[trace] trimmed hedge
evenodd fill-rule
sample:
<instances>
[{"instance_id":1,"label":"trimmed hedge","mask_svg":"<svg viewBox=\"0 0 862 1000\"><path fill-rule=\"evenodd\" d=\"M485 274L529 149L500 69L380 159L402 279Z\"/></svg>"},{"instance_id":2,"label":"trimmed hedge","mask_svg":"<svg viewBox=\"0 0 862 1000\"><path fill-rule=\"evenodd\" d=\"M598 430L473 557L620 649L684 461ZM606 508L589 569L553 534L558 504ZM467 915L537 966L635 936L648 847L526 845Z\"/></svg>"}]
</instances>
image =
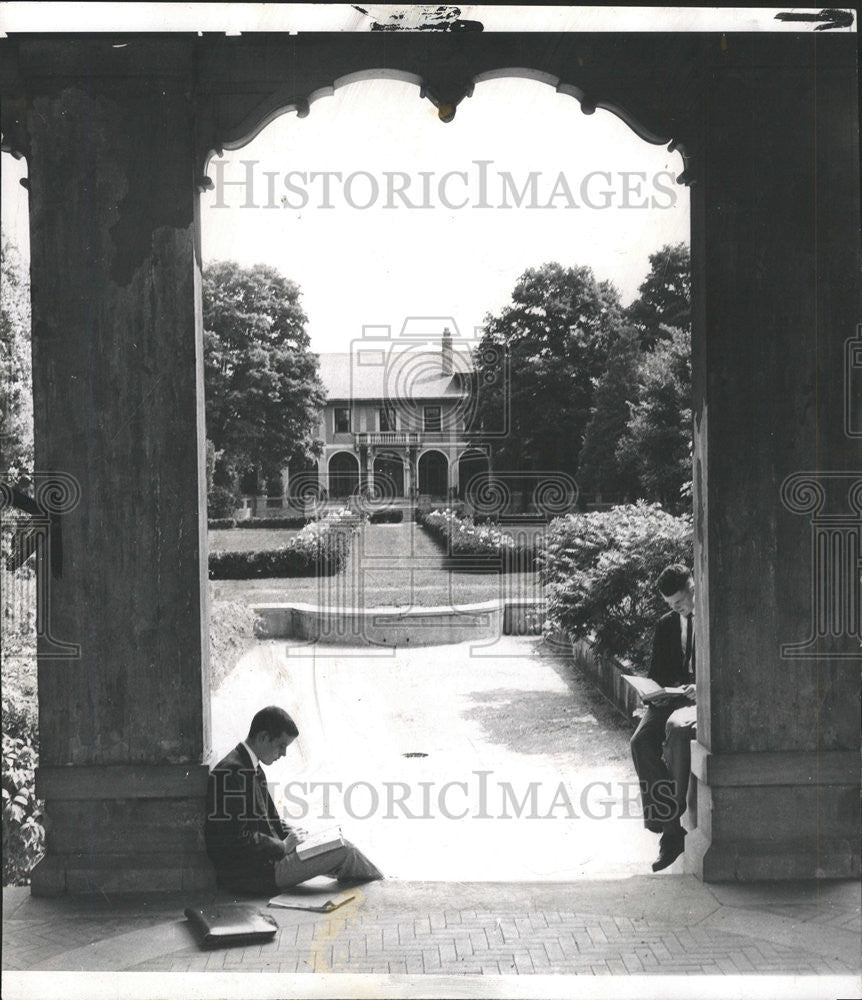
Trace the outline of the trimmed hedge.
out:
<instances>
[{"instance_id":1,"label":"trimmed hedge","mask_svg":"<svg viewBox=\"0 0 862 1000\"><path fill-rule=\"evenodd\" d=\"M648 666L652 636L658 618L668 610L654 583L664 567L672 563L693 564L691 516L675 516L666 512L660 505L641 502L619 506L608 511L570 514L552 521L540 562L547 601L546 632L566 632L572 639L589 641L597 654L625 659L640 671Z\"/></svg>"},{"instance_id":2,"label":"trimmed hedge","mask_svg":"<svg viewBox=\"0 0 862 1000\"><path fill-rule=\"evenodd\" d=\"M478 562L510 572L528 572L536 568L540 546L532 534L529 540L516 540L512 533L490 524L477 525L472 518L460 515L450 508L427 512L417 510L416 520L425 529L457 566L458 561L466 565L474 565Z\"/></svg>"},{"instance_id":3,"label":"trimmed hedge","mask_svg":"<svg viewBox=\"0 0 862 1000\"><path fill-rule=\"evenodd\" d=\"M344 509L330 514L320 521L307 524L302 531L277 549L258 551L230 551L209 553L209 579L245 579L335 575L343 568L350 553L352 538L360 520L348 510Z\"/></svg>"},{"instance_id":4,"label":"trimmed hedge","mask_svg":"<svg viewBox=\"0 0 862 1000\"><path fill-rule=\"evenodd\" d=\"M289 529L302 528L312 522L313 518L301 515L296 515L285 517L250 517L246 519L235 521L235 526L241 528L276 528Z\"/></svg>"},{"instance_id":5,"label":"trimmed hedge","mask_svg":"<svg viewBox=\"0 0 862 1000\"><path fill-rule=\"evenodd\" d=\"M215 519L211 518L208 521L208 530L227 529L231 529L237 527L237 521L233 518L219 518Z\"/></svg>"}]
</instances>

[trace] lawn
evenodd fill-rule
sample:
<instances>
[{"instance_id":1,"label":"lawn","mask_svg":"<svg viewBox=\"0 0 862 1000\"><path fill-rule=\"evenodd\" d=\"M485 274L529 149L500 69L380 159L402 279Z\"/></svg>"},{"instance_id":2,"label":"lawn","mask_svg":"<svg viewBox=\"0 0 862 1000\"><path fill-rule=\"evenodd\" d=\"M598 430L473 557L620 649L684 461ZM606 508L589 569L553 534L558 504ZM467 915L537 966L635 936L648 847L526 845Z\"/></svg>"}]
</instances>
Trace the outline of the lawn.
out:
<instances>
[{"instance_id":1,"label":"lawn","mask_svg":"<svg viewBox=\"0 0 862 1000\"><path fill-rule=\"evenodd\" d=\"M298 534L301 529L271 528L252 528L246 529L237 528L233 529L215 529L208 532L210 551L258 551L278 548L291 538Z\"/></svg>"},{"instance_id":2,"label":"lawn","mask_svg":"<svg viewBox=\"0 0 862 1000\"><path fill-rule=\"evenodd\" d=\"M365 525L355 538L351 556L344 571L336 577L210 581L211 599L242 601L250 603L305 603L323 606L376 607L387 606L455 606L502 598L540 598L543 592L536 573L503 573L492 571L464 571L448 567L443 553L423 529L411 523L394 525ZM270 536L279 533L271 530L236 529L210 533L210 535L264 535L267 547L271 547Z\"/></svg>"}]
</instances>

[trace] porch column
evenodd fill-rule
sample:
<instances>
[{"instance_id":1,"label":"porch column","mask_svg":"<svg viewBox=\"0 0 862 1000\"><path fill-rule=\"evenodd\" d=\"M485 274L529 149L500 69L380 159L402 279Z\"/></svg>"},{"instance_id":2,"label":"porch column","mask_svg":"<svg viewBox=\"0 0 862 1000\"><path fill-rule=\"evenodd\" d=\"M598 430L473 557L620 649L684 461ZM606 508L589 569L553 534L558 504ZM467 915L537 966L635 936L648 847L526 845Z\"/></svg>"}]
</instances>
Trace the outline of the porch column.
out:
<instances>
[{"instance_id":1,"label":"porch column","mask_svg":"<svg viewBox=\"0 0 862 1000\"><path fill-rule=\"evenodd\" d=\"M121 48L100 40L22 42L22 71L30 80L28 114L36 469L73 476L81 491L81 502L62 518L62 574L50 579L50 622L55 638L80 644L79 657L49 660L47 642L40 638L39 689L40 764L36 791L46 801L47 855L32 873L32 893L199 889L214 881L202 840L210 734L204 435L200 314L200 284L189 42L135 39Z\"/></svg>"},{"instance_id":2,"label":"porch column","mask_svg":"<svg viewBox=\"0 0 862 1000\"><path fill-rule=\"evenodd\" d=\"M758 57L757 39L729 35L710 42L699 175L692 190L695 442L694 496L697 610L698 740L692 751L697 781L697 827L686 840L686 866L707 881L841 877L859 874L859 606L858 574L860 511L859 441L845 434L844 348L857 323L859 192L854 183L858 162L854 39L811 35L789 40L767 60ZM832 519L834 543L816 546L813 518Z\"/></svg>"}]
</instances>

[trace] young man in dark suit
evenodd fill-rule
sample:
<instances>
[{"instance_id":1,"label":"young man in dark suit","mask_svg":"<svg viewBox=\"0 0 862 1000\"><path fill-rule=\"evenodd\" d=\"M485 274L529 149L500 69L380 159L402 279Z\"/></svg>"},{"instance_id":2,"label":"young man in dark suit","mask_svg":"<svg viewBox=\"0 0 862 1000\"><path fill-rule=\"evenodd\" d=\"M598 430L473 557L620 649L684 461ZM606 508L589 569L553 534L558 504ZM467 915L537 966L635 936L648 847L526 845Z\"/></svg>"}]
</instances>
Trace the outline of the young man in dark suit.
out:
<instances>
[{"instance_id":1,"label":"young man in dark suit","mask_svg":"<svg viewBox=\"0 0 862 1000\"><path fill-rule=\"evenodd\" d=\"M673 564L664 569L657 581L658 588L670 609L658 622L654 636L649 677L663 687L682 688L682 693L663 695L646 706L645 713L631 740L631 751L641 790L645 825L650 831L661 834L658 856L652 865L653 872L668 868L684 850L685 831L680 822L685 811L691 760L690 741L696 734L694 625L694 585L691 572L685 565Z\"/></svg>"},{"instance_id":2,"label":"young man in dark suit","mask_svg":"<svg viewBox=\"0 0 862 1000\"><path fill-rule=\"evenodd\" d=\"M257 711L251 723L248 736L212 769L209 777L205 834L207 852L216 870L219 885L234 891L271 894L319 875L328 875L342 882L360 883L385 877L358 849L348 843L306 860L300 859L295 852L303 831L289 828L281 818L269 793L261 764L269 765L282 757L298 735L298 729L289 714L275 705Z\"/></svg>"}]
</instances>

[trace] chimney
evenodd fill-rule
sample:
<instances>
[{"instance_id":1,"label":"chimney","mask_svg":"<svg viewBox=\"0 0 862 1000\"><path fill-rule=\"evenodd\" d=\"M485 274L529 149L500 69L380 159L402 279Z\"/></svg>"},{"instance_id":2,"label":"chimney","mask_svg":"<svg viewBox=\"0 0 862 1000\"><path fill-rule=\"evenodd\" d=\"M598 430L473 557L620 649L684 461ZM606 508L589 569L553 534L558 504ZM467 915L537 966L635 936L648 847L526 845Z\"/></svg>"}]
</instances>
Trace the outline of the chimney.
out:
<instances>
[{"instance_id":1,"label":"chimney","mask_svg":"<svg viewBox=\"0 0 862 1000\"><path fill-rule=\"evenodd\" d=\"M442 345L441 358L442 374L447 375L453 374L453 350L452 337L448 327L445 326L442 337Z\"/></svg>"}]
</instances>

